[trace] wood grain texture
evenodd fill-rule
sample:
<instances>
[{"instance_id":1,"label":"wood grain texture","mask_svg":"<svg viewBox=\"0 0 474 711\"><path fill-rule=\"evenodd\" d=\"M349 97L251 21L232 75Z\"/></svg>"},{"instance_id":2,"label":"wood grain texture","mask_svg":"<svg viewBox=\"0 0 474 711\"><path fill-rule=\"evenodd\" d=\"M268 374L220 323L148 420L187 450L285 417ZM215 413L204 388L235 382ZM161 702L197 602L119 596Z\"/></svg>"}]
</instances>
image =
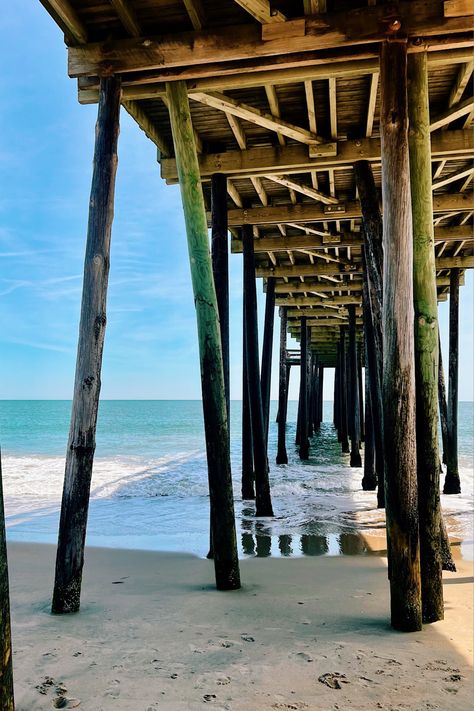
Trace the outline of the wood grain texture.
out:
<instances>
[{"instance_id":1,"label":"wood grain texture","mask_svg":"<svg viewBox=\"0 0 474 711\"><path fill-rule=\"evenodd\" d=\"M401 631L419 631L422 625L419 535L418 526L415 397L412 221L411 210L408 141L407 78L407 42L391 41L383 44L381 51L381 114L380 121L382 157L383 234L384 256L383 283L383 417L384 427L386 524L389 559L392 627Z\"/></svg>"},{"instance_id":2,"label":"wood grain texture","mask_svg":"<svg viewBox=\"0 0 474 711\"><path fill-rule=\"evenodd\" d=\"M458 404L459 340L459 268L451 269L450 280L449 321L449 371L447 408L448 430L448 446L446 454L446 476L444 484L443 493L448 494L455 494L460 493L461 489L459 474L458 457Z\"/></svg>"},{"instance_id":3,"label":"wood grain texture","mask_svg":"<svg viewBox=\"0 0 474 711\"><path fill-rule=\"evenodd\" d=\"M174 145L180 181L181 196L185 220L191 275L197 319L204 418L212 524L212 536L216 586L223 590L240 588L240 577L237 550L229 447L228 424L218 309L213 277L204 204L186 86L184 82L176 82L167 86L167 92Z\"/></svg>"},{"instance_id":4,"label":"wood grain texture","mask_svg":"<svg viewBox=\"0 0 474 711\"><path fill-rule=\"evenodd\" d=\"M280 318L279 371L279 395L278 418L278 440L276 462L278 464L288 464L288 459L286 445L287 396L288 381L287 352L286 342L287 338L287 308L283 306L279 308Z\"/></svg>"},{"instance_id":5,"label":"wood grain texture","mask_svg":"<svg viewBox=\"0 0 474 711\"><path fill-rule=\"evenodd\" d=\"M300 381L299 404L300 433L299 440L299 456L301 460L309 460L308 418L308 369L307 365L308 357L308 330L306 317L301 317L301 329L300 346L301 350L300 363Z\"/></svg>"},{"instance_id":6,"label":"wood grain texture","mask_svg":"<svg viewBox=\"0 0 474 711\"><path fill-rule=\"evenodd\" d=\"M265 435L268 450L268 437L269 421L272 359L273 347L274 316L275 302L275 279L270 277L267 281L264 321L264 331L262 349L262 356L261 379L262 402L264 421Z\"/></svg>"},{"instance_id":7,"label":"wood grain texture","mask_svg":"<svg viewBox=\"0 0 474 711\"><path fill-rule=\"evenodd\" d=\"M14 699L13 676L10 607L8 565L5 525L1 456L0 451L0 710L5 711L14 711Z\"/></svg>"},{"instance_id":8,"label":"wood grain texture","mask_svg":"<svg viewBox=\"0 0 474 711\"><path fill-rule=\"evenodd\" d=\"M95 438L101 381L101 371L106 322L106 303L110 257L110 246L114 207L114 199L121 90L120 80L114 77L101 80L101 98L99 102L89 214L79 335L74 389L60 521L52 609L54 613L78 612L80 604L84 550L93 462L95 449Z\"/></svg>"},{"instance_id":9,"label":"wood grain texture","mask_svg":"<svg viewBox=\"0 0 474 711\"><path fill-rule=\"evenodd\" d=\"M349 415L349 429L351 446L350 457L350 463L351 467L362 467L362 462L359 448L360 438L360 423L359 419L360 413L359 395L358 374L358 365L356 335L356 321L355 306L352 304L348 306L349 318L349 345L348 362L349 384L350 404L348 413Z\"/></svg>"}]
</instances>

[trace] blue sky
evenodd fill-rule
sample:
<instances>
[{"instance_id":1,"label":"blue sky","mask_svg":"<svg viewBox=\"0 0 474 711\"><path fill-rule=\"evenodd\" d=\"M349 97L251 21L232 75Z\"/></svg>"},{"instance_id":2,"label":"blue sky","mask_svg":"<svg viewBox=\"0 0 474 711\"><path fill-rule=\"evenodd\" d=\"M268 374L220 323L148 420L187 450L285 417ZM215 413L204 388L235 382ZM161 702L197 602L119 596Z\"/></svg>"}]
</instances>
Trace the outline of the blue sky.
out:
<instances>
[{"instance_id":1,"label":"blue sky","mask_svg":"<svg viewBox=\"0 0 474 711\"><path fill-rule=\"evenodd\" d=\"M79 106L75 81L67 78L66 53L61 33L38 1L18 0L3 6L0 21L4 70L0 77L0 268L0 398L69 398L72 394L96 111L96 106ZM122 111L108 303L108 320L102 378L102 398L200 398L200 386L196 330L185 234L178 188L167 186L160 180L155 148L126 113ZM461 293L460 399L473 399L473 280L470 272ZM230 260L232 397L241 398L241 255L233 255ZM278 322L276 318L272 397L277 396L277 360ZM443 342L447 344L447 304L441 304L440 315ZM261 319L264 305L260 280L257 285ZM324 397L331 399L332 377L327 378ZM290 396L296 397L297 378L293 379Z\"/></svg>"}]
</instances>

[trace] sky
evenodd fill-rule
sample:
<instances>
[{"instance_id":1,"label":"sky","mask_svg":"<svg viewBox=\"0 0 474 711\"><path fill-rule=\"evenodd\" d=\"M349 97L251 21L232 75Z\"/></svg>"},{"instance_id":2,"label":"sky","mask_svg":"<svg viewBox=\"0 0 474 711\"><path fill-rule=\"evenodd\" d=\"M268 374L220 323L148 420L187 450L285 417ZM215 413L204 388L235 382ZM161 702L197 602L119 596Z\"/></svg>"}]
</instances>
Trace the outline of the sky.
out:
<instances>
[{"instance_id":1,"label":"sky","mask_svg":"<svg viewBox=\"0 0 474 711\"><path fill-rule=\"evenodd\" d=\"M0 399L70 399L73 387L95 125L97 106L80 106L77 100L77 82L67 77L66 54L62 33L37 0L18 0L4 5L0 18L2 68L0 76L0 335ZM122 111L108 298L108 319L102 371L102 399L200 399L199 356L185 232L178 186L166 186L160 178L155 147L126 113ZM241 398L242 310L242 256L230 255L231 398ZM473 275L470 271L461 290L460 367L460 400L473 400ZM277 399L279 318L275 316L272 397ZM448 303L440 304L440 321L446 369L448 334ZM264 306L262 281L257 281L261 336ZM332 372L325 381L325 399L332 399ZM297 398L298 376L292 376L290 398Z\"/></svg>"}]
</instances>

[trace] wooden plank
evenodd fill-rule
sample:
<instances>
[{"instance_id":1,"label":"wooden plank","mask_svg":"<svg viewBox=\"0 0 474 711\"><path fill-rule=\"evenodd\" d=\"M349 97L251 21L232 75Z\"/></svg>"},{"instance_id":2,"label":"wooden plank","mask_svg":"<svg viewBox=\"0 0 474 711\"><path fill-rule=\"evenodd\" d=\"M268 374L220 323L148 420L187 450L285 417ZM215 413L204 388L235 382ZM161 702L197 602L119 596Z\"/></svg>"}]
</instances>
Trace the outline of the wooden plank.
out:
<instances>
[{"instance_id":1,"label":"wooden plank","mask_svg":"<svg viewBox=\"0 0 474 711\"><path fill-rule=\"evenodd\" d=\"M361 217L360 205L358 201L345 202L345 213L327 213L322 205L317 203L279 206L275 207L261 207L229 210L229 226L237 226L245 224L260 225L266 225L282 223L288 223L328 221L334 221L342 218L346 220ZM459 193L457 194L448 194L434 195L433 199L434 213L466 211L474 210L474 196L469 193Z\"/></svg>"},{"instance_id":2,"label":"wooden plank","mask_svg":"<svg viewBox=\"0 0 474 711\"><path fill-rule=\"evenodd\" d=\"M273 175L266 175L265 178L269 180L284 186L299 193L303 194L327 205L332 204L337 204L340 202L337 198L329 196L309 186L281 176Z\"/></svg>"},{"instance_id":3,"label":"wooden plank","mask_svg":"<svg viewBox=\"0 0 474 711\"><path fill-rule=\"evenodd\" d=\"M80 44L87 44L87 31L85 26L68 0L40 0L41 3L63 29L72 39Z\"/></svg>"},{"instance_id":4,"label":"wooden plank","mask_svg":"<svg viewBox=\"0 0 474 711\"><path fill-rule=\"evenodd\" d=\"M127 0L111 0L111 3L115 9L123 25L131 36L138 37L141 35L142 31L134 11Z\"/></svg>"},{"instance_id":5,"label":"wooden plank","mask_svg":"<svg viewBox=\"0 0 474 711\"><path fill-rule=\"evenodd\" d=\"M203 29L206 23L206 18L204 8L201 0L183 0L185 7L190 19L194 29L198 31Z\"/></svg>"},{"instance_id":6,"label":"wooden plank","mask_svg":"<svg viewBox=\"0 0 474 711\"><path fill-rule=\"evenodd\" d=\"M371 77L370 85L368 106L367 111L366 132L366 136L369 137L372 135L373 127L374 115L376 103L378 86L379 80L379 72L374 72Z\"/></svg>"},{"instance_id":7,"label":"wooden plank","mask_svg":"<svg viewBox=\"0 0 474 711\"><path fill-rule=\"evenodd\" d=\"M458 103L450 108L439 116L432 120L430 127L430 131L432 132L442 127L447 125L461 117L471 113L474 109L474 98L470 97L463 101Z\"/></svg>"},{"instance_id":8,"label":"wooden plank","mask_svg":"<svg viewBox=\"0 0 474 711\"><path fill-rule=\"evenodd\" d=\"M228 423L218 308L212 270L203 196L199 178L198 162L185 82L174 82L167 87L173 141L179 169L181 195L185 221L198 333L203 405L208 471L212 528L211 532L216 586L220 590L240 589L240 576L237 549L230 460Z\"/></svg>"},{"instance_id":9,"label":"wooden plank","mask_svg":"<svg viewBox=\"0 0 474 711\"><path fill-rule=\"evenodd\" d=\"M229 179L227 179L227 191L229 195L237 207L243 208L242 200L233 182Z\"/></svg>"},{"instance_id":10,"label":"wooden plank","mask_svg":"<svg viewBox=\"0 0 474 711\"><path fill-rule=\"evenodd\" d=\"M313 306L319 307L333 311L347 306L348 304L361 305L362 295L360 294L356 296L351 295L341 296L333 296L326 299L321 297L305 296L304 295L291 297L287 296L277 298L277 304L297 308L303 308Z\"/></svg>"},{"instance_id":11,"label":"wooden plank","mask_svg":"<svg viewBox=\"0 0 474 711\"><path fill-rule=\"evenodd\" d=\"M283 265L275 267L257 267L256 272L256 277L269 277L273 276L278 277L292 277L330 275L339 275L343 272L360 275L363 273L362 264L354 263L350 265L344 265L343 269L340 264L331 263L323 265L318 263L314 264Z\"/></svg>"},{"instance_id":12,"label":"wooden plank","mask_svg":"<svg viewBox=\"0 0 474 711\"><path fill-rule=\"evenodd\" d=\"M474 58L472 60L462 65L458 71L456 81L451 90L448 102L448 107L451 107L458 103L461 98L474 70Z\"/></svg>"},{"instance_id":13,"label":"wooden plank","mask_svg":"<svg viewBox=\"0 0 474 711\"><path fill-rule=\"evenodd\" d=\"M391 624L397 630L406 632L422 630L422 622L419 537L418 532L415 397L413 285L412 229L408 145L407 65L406 41L384 42L381 51L381 111L380 126L382 145L383 240L384 256L383 283L383 422L384 434L386 527L390 572Z\"/></svg>"},{"instance_id":14,"label":"wooden plank","mask_svg":"<svg viewBox=\"0 0 474 711\"><path fill-rule=\"evenodd\" d=\"M444 5L444 16L449 18L450 17L460 17L472 15L474 14L474 0L445 0Z\"/></svg>"},{"instance_id":15,"label":"wooden plank","mask_svg":"<svg viewBox=\"0 0 474 711\"><path fill-rule=\"evenodd\" d=\"M95 138L94 163L90 199L81 311L73 401L65 468L65 473L59 529L52 607L52 613L70 613L79 611L88 512L101 381L101 371L106 322L106 305L110 258L110 247L113 216L120 105L120 79L113 77L101 80L101 99L99 104Z\"/></svg>"},{"instance_id":16,"label":"wooden plank","mask_svg":"<svg viewBox=\"0 0 474 711\"><path fill-rule=\"evenodd\" d=\"M251 177L250 179L255 190L263 206L268 206L268 197L264 189L260 178L256 177ZM267 251L273 251L271 250L264 250Z\"/></svg>"},{"instance_id":17,"label":"wooden plank","mask_svg":"<svg viewBox=\"0 0 474 711\"><path fill-rule=\"evenodd\" d=\"M329 77L329 102L330 124L330 132L332 140L337 140L337 104L336 81L337 81L335 77Z\"/></svg>"},{"instance_id":18,"label":"wooden plank","mask_svg":"<svg viewBox=\"0 0 474 711\"><path fill-rule=\"evenodd\" d=\"M271 146L252 148L242 151L231 151L207 154L200 157L200 169L202 178L208 178L215 172L220 170L228 175L240 175L244 177L251 175L262 177L268 174L287 175L293 173L309 172L313 170L326 170L333 167L351 166L355 161L364 159L375 162L381 162L380 138L364 138L317 145L318 156L311 158L308 154L308 150L305 145ZM474 137L471 130L449 130L432 134L432 160L463 158L468 159L474 157ZM161 160L161 176L169 182L177 181L176 165L174 159Z\"/></svg>"},{"instance_id":19,"label":"wooden plank","mask_svg":"<svg viewBox=\"0 0 474 711\"><path fill-rule=\"evenodd\" d=\"M472 167L459 173L455 173L432 184L432 190L435 190L462 179L472 175L474 171L474 167Z\"/></svg>"},{"instance_id":20,"label":"wooden plank","mask_svg":"<svg viewBox=\"0 0 474 711\"><path fill-rule=\"evenodd\" d=\"M194 65L226 61L235 61L319 50L351 47L383 41L386 35L382 20L386 11L382 6L373 7L306 18L306 31L304 36L283 37L267 41L262 39L261 28L256 25L245 25L219 28L202 33L186 32L166 36L110 41L69 48L68 63L70 76L100 76L104 69L122 74L133 71L164 69L170 67ZM410 37L431 37L453 35L472 32L474 28L473 17L443 18L440 12L440 1L427 4L421 0L412 2L400 2L398 15L404 32Z\"/></svg>"},{"instance_id":21,"label":"wooden plank","mask_svg":"<svg viewBox=\"0 0 474 711\"><path fill-rule=\"evenodd\" d=\"M310 145L321 143L322 139L309 131L284 121L276 116L264 113L263 111L243 103L238 102L233 98L217 92L206 93L198 92L190 92L190 98L193 100L211 107L233 115L267 129L284 135L297 141Z\"/></svg>"},{"instance_id":22,"label":"wooden plank","mask_svg":"<svg viewBox=\"0 0 474 711\"><path fill-rule=\"evenodd\" d=\"M280 119L280 110L279 103L275 87L272 85L265 85L265 90L271 114ZM285 145L286 143L285 137L279 132L277 135L280 145ZM310 131L312 131L311 126L310 127Z\"/></svg>"},{"instance_id":23,"label":"wooden plank","mask_svg":"<svg viewBox=\"0 0 474 711\"><path fill-rule=\"evenodd\" d=\"M233 0L258 21L263 24L272 23L279 23L287 21L285 15L279 11L273 8L269 0Z\"/></svg>"}]
</instances>

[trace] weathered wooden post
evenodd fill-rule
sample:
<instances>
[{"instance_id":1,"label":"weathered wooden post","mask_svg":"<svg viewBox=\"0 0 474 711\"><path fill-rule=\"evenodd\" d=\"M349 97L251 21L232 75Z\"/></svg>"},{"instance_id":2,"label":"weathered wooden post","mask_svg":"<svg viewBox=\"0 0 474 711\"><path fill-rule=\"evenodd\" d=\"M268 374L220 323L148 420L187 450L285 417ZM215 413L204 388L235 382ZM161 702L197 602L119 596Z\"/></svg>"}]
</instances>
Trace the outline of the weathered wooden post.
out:
<instances>
[{"instance_id":1,"label":"weathered wooden post","mask_svg":"<svg viewBox=\"0 0 474 711\"><path fill-rule=\"evenodd\" d=\"M438 315L434 244L430 126L427 52L410 54L408 61L409 150L413 229L413 274L416 394L416 438L422 605L423 622L430 623L444 618L442 575L440 481L438 439Z\"/></svg>"},{"instance_id":2,"label":"weathered wooden post","mask_svg":"<svg viewBox=\"0 0 474 711\"><path fill-rule=\"evenodd\" d=\"M320 427L320 425L323 420L323 396L324 374L324 366L321 364L319 364L318 371L318 416L317 420L318 430Z\"/></svg>"},{"instance_id":3,"label":"weathered wooden post","mask_svg":"<svg viewBox=\"0 0 474 711\"><path fill-rule=\"evenodd\" d=\"M365 426L364 463L364 472L361 484L364 491L374 491L377 486L377 477L375 467L375 454L371 405L370 390L368 382L369 378L366 365L365 379L366 387L365 410Z\"/></svg>"},{"instance_id":4,"label":"weathered wooden post","mask_svg":"<svg viewBox=\"0 0 474 711\"><path fill-rule=\"evenodd\" d=\"M236 589L240 587L240 578L237 549L232 487L228 425L218 308L209 249L206 215L186 85L183 81L167 83L166 88L177 168L185 220L192 281L197 319L200 357L202 390L212 525L212 537L216 583L218 589Z\"/></svg>"},{"instance_id":5,"label":"weathered wooden post","mask_svg":"<svg viewBox=\"0 0 474 711\"><path fill-rule=\"evenodd\" d=\"M227 177L220 173L216 173L211 176L211 249L213 274L219 315L224 375L224 380L228 417L230 422L230 372L229 349L229 277L228 254L228 229L227 206Z\"/></svg>"},{"instance_id":6,"label":"weathered wooden post","mask_svg":"<svg viewBox=\"0 0 474 711\"><path fill-rule=\"evenodd\" d=\"M271 382L272 355L273 347L274 316L275 304L275 279L271 277L267 278L264 324L264 332L262 353L261 384L265 436L267 444L268 442L269 418L270 404Z\"/></svg>"},{"instance_id":7,"label":"weathered wooden post","mask_svg":"<svg viewBox=\"0 0 474 711\"><path fill-rule=\"evenodd\" d=\"M449 377L448 400L448 446L446 460L446 474L443 491L444 494L457 494L461 492L458 462L458 362L459 340L459 269L455 268L450 271L449 330Z\"/></svg>"},{"instance_id":8,"label":"weathered wooden post","mask_svg":"<svg viewBox=\"0 0 474 711\"><path fill-rule=\"evenodd\" d=\"M444 374L441 341L440 333L438 328L438 401L440 421L442 437L443 455L442 461L445 465L447 460L448 440L448 423L447 404L445 380Z\"/></svg>"},{"instance_id":9,"label":"weathered wooden post","mask_svg":"<svg viewBox=\"0 0 474 711\"><path fill-rule=\"evenodd\" d=\"M340 425L339 421L340 417L339 408L339 354L338 343L337 348L336 363L334 373L334 384L333 407L333 424L337 431L339 429Z\"/></svg>"},{"instance_id":10,"label":"weathered wooden post","mask_svg":"<svg viewBox=\"0 0 474 711\"><path fill-rule=\"evenodd\" d=\"M308 399L307 376L307 355L308 333L307 321L306 317L301 317L301 328L300 345L301 349L300 362L300 430L299 453L300 459L305 460L309 459L308 419Z\"/></svg>"},{"instance_id":11,"label":"weathered wooden post","mask_svg":"<svg viewBox=\"0 0 474 711\"><path fill-rule=\"evenodd\" d=\"M253 233L251 225L243 225L242 230L243 246L245 309L245 316L246 336L245 341L247 357L247 370L252 428L253 453L255 480L256 516L273 516L273 512L270 491L268 463L263 412L259 362L257 308Z\"/></svg>"},{"instance_id":12,"label":"weathered wooden post","mask_svg":"<svg viewBox=\"0 0 474 711\"><path fill-rule=\"evenodd\" d=\"M346 361L346 347L345 330L343 326L340 326L340 340L339 344L340 358L340 407L341 419L340 436L341 448L343 453L349 453L348 428L347 395L347 380L346 376L347 372Z\"/></svg>"},{"instance_id":13,"label":"weathered wooden post","mask_svg":"<svg viewBox=\"0 0 474 711\"><path fill-rule=\"evenodd\" d=\"M381 107L380 120L382 172L384 262L383 335L383 408L385 463L385 490L387 541L390 567L391 621L393 627L401 631L420 631L422 622L417 490L415 399L413 280L413 255L408 142L407 73L407 41L395 39L383 42L381 52Z\"/></svg>"},{"instance_id":14,"label":"weathered wooden post","mask_svg":"<svg viewBox=\"0 0 474 711\"><path fill-rule=\"evenodd\" d=\"M354 171L362 214L364 246L362 254L365 274L364 283L367 290L367 306L364 311L364 321L368 324L367 359L373 366L369 367L372 409L372 418L374 429L374 441L378 481L377 498L378 507L383 508L385 495L384 478L382 383L383 372L383 325L382 321L383 299L383 224L378 195L371 166L367 160L354 163Z\"/></svg>"},{"instance_id":15,"label":"weathered wooden post","mask_svg":"<svg viewBox=\"0 0 474 711\"><path fill-rule=\"evenodd\" d=\"M255 500L253 453L253 448L249 391L246 339L245 308L245 291L243 297L243 342L242 375L242 466L241 491L243 500Z\"/></svg>"},{"instance_id":16,"label":"weathered wooden post","mask_svg":"<svg viewBox=\"0 0 474 711\"><path fill-rule=\"evenodd\" d=\"M363 378L362 367L362 354L360 346L357 350L358 381L358 391L359 413L360 441L360 442L364 442L365 438L365 421L364 398L362 379Z\"/></svg>"},{"instance_id":17,"label":"weathered wooden post","mask_svg":"<svg viewBox=\"0 0 474 711\"><path fill-rule=\"evenodd\" d=\"M1 457L0 452L0 709L3 711L14 711L13 667L12 662L12 655L10 609L8 566L5 525Z\"/></svg>"},{"instance_id":18,"label":"weathered wooden post","mask_svg":"<svg viewBox=\"0 0 474 711\"><path fill-rule=\"evenodd\" d=\"M314 369L313 354L308 347L308 350L308 390L308 438L313 438L315 427L314 415L315 397L315 388Z\"/></svg>"},{"instance_id":19,"label":"weathered wooden post","mask_svg":"<svg viewBox=\"0 0 474 711\"><path fill-rule=\"evenodd\" d=\"M100 390L102 357L106 323L106 302L110 257L110 245L114 206L114 198L121 89L120 79L116 77L101 78L90 202L79 335L72 411L67 452L59 531L52 609L53 614L79 611L85 542Z\"/></svg>"},{"instance_id":20,"label":"weathered wooden post","mask_svg":"<svg viewBox=\"0 0 474 711\"><path fill-rule=\"evenodd\" d=\"M287 380L288 370L286 362L287 358L287 350L286 345L287 335L287 307L282 306L279 310L280 320L280 342L279 365L279 388L278 443L276 461L277 464L288 464L288 459L286 445L287 396L287 392L288 384Z\"/></svg>"},{"instance_id":21,"label":"weathered wooden post","mask_svg":"<svg viewBox=\"0 0 474 711\"><path fill-rule=\"evenodd\" d=\"M360 410L359 403L358 370L357 348L356 337L356 324L355 305L351 304L348 306L349 318L349 371L350 375L349 380L350 396L349 419L349 430L351 443L350 462L350 467L362 467L362 462L359 448L360 436L360 431L359 414Z\"/></svg>"}]
</instances>

